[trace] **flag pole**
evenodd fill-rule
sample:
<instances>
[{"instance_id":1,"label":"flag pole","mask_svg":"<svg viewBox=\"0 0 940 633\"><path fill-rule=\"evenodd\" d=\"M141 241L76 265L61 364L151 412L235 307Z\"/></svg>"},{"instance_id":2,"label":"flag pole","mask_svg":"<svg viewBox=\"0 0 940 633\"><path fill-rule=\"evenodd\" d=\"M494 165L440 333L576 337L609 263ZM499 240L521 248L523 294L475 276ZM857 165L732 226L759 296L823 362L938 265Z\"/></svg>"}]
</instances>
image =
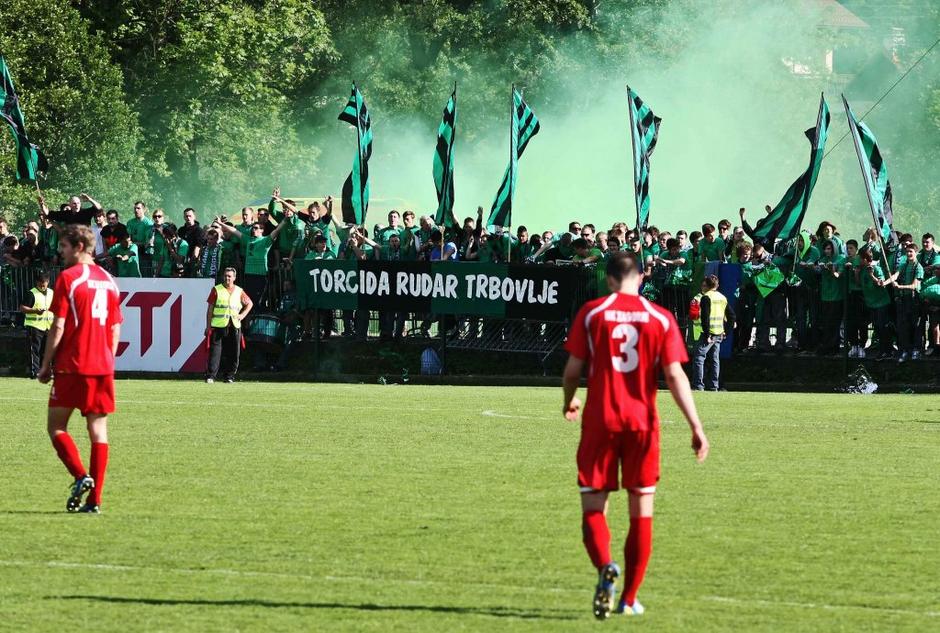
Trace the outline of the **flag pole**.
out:
<instances>
[{"instance_id":1,"label":"flag pole","mask_svg":"<svg viewBox=\"0 0 940 633\"><path fill-rule=\"evenodd\" d=\"M636 209L636 229L638 239L642 239L640 235L641 228L640 225L640 206L637 188L638 176L637 169L638 171L636 148L635 128L636 124L633 114L633 101L629 85L627 85L628 101L628 111L630 123L630 135L632 151L632 160L634 172L634 197Z\"/></svg>"},{"instance_id":2,"label":"flag pole","mask_svg":"<svg viewBox=\"0 0 940 633\"><path fill-rule=\"evenodd\" d=\"M357 184L359 191L361 220L363 227L365 224L365 215L363 195L363 189L361 180L362 176L363 157L362 153L361 134L361 111L360 102L362 99L355 81L354 84L354 96L356 107L356 115L357 121L356 125L357 133L357 150L359 158L359 176Z\"/></svg>"},{"instance_id":3,"label":"flag pole","mask_svg":"<svg viewBox=\"0 0 940 633\"><path fill-rule=\"evenodd\" d=\"M453 180L453 170L452 163L455 141L456 143L456 129L457 107L457 82L455 79L453 92L454 102L454 106L452 132L452 136L449 150L448 161L448 187L447 192L450 188ZM452 198L450 202L451 207L450 212L451 219L455 221L455 229L457 223L453 208L455 200ZM448 219L444 217L445 229Z\"/></svg>"},{"instance_id":4,"label":"flag pole","mask_svg":"<svg viewBox=\"0 0 940 633\"><path fill-rule=\"evenodd\" d=\"M858 137L858 132L845 96L841 94L846 115L859 163L874 224L880 247L882 258L882 262L885 267L884 273L886 276L890 273L887 259L884 241L881 233L881 229L869 181L869 175L866 173L860 140Z\"/></svg>"},{"instance_id":5,"label":"flag pole","mask_svg":"<svg viewBox=\"0 0 940 633\"><path fill-rule=\"evenodd\" d=\"M510 162L509 167L510 171L509 176L509 211L510 215L506 217L511 219L512 205L514 192L513 181L514 174L513 169L514 158L516 158L513 154L515 150L513 139L513 134L516 134L513 123L514 97L515 89L514 84L511 84L510 101L510 115L509 119L510 125ZM507 246L506 260L509 264L511 260L511 241L507 240ZM504 233L509 227L502 227Z\"/></svg>"},{"instance_id":6,"label":"flag pole","mask_svg":"<svg viewBox=\"0 0 940 633\"><path fill-rule=\"evenodd\" d=\"M456 120L457 98L457 82L455 79L453 93L453 102L454 108L450 142L448 150L447 163L444 173L442 197L445 201L450 189L453 177L452 170L452 160L456 135ZM443 224L442 237L446 232L449 218L443 215L442 220ZM454 202L452 198L450 201L451 208L448 215L453 216L453 206ZM446 244L446 236L442 243Z\"/></svg>"}]
</instances>

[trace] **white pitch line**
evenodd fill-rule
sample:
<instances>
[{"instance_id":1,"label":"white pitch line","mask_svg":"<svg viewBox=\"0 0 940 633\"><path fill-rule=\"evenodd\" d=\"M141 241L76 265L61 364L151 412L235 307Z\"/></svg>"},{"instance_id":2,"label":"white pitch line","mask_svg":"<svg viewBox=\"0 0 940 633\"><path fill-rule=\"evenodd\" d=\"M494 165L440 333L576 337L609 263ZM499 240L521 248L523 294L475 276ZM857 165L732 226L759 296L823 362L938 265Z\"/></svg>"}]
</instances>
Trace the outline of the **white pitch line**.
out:
<instances>
[{"instance_id":1,"label":"white pitch line","mask_svg":"<svg viewBox=\"0 0 940 633\"><path fill-rule=\"evenodd\" d=\"M547 419L542 417L536 417L520 415L505 414L497 412L494 410L484 410L480 414L486 417L488 417L511 419L522 419L542 421L547 421Z\"/></svg>"},{"instance_id":2,"label":"white pitch line","mask_svg":"<svg viewBox=\"0 0 940 633\"><path fill-rule=\"evenodd\" d=\"M586 589L569 589L554 587L538 587L531 585L513 585L493 583L467 582L455 580L443 581L408 579L326 575L322 576L216 568L174 568L68 562L64 561L30 561L0 560L0 566L11 567L28 567L58 569L82 569L127 572L198 574L209 574L239 577L266 577L316 581L361 583L379 581L385 584L452 587L459 586L503 590L508 589L532 593L557 593L583 595ZM867 605L839 605L735 598L724 596L702 596L700 600L737 605L832 610L860 610L877 613L923 616L932 618L940 616L940 612L875 607Z\"/></svg>"},{"instance_id":3,"label":"white pitch line","mask_svg":"<svg viewBox=\"0 0 940 633\"><path fill-rule=\"evenodd\" d=\"M229 569L225 568L176 568L84 563L60 561L30 561L0 560L0 567L27 567L57 569L84 569L108 571L130 572L196 574L208 574L238 577L265 577L315 581L365 583L378 581L387 584L423 586L442 586L447 587L460 586L502 590L510 589L527 592L542 593L559 593L584 594L584 589L576 590L553 587L543 588L530 585L515 585L459 581L453 580L443 581L410 579L328 575L318 576L306 574L298 574Z\"/></svg>"},{"instance_id":4,"label":"white pitch line","mask_svg":"<svg viewBox=\"0 0 940 633\"><path fill-rule=\"evenodd\" d=\"M137 400L116 400L118 407L131 406L172 405L180 405L179 400L169 401L148 399L144 398ZM237 402L237 406L244 407L269 408L285 408L296 409L305 407L303 405L273 402ZM47 402L49 398L41 398L14 396L0 396L1 401ZM314 409L349 410L349 405L316 404L310 407ZM355 408L361 410L388 410L388 405L371 405L364 403L356 403ZM199 400L199 406L231 406L232 402L228 401L223 402L217 401ZM452 411L447 408L428 408L420 407L418 411L437 412Z\"/></svg>"},{"instance_id":5,"label":"white pitch line","mask_svg":"<svg viewBox=\"0 0 940 633\"><path fill-rule=\"evenodd\" d=\"M744 599L721 596L704 596L703 600L746 606L787 607L810 609L833 610L862 610L872 612L891 614L913 615L929 617L940 617L940 611L922 611L903 609L885 608L867 605L840 605L786 601L778 601L755 599Z\"/></svg>"}]
</instances>

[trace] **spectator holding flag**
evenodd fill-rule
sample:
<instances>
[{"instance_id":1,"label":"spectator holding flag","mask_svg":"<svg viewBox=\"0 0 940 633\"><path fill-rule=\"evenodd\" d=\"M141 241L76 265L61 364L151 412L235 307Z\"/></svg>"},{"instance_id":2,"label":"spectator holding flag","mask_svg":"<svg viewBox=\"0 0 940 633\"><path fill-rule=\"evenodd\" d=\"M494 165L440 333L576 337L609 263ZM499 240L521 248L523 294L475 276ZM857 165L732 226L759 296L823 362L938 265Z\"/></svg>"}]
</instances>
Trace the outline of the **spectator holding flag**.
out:
<instances>
[{"instance_id":1,"label":"spectator holding flag","mask_svg":"<svg viewBox=\"0 0 940 633\"><path fill-rule=\"evenodd\" d=\"M874 262L872 249L861 252L862 270L858 271L865 305L870 314L879 344L880 354L877 360L885 360L892 357L892 346L889 328L889 317L888 310L891 303L890 297L886 288L886 275L882 270L880 264Z\"/></svg>"},{"instance_id":2,"label":"spectator holding flag","mask_svg":"<svg viewBox=\"0 0 940 633\"><path fill-rule=\"evenodd\" d=\"M834 241L826 240L823 244L823 254L819 261L820 273L821 319L822 331L818 354L823 355L837 353L841 348L840 334L844 307L846 283L841 278L844 272L844 266L845 258L838 254Z\"/></svg>"},{"instance_id":3,"label":"spectator holding flag","mask_svg":"<svg viewBox=\"0 0 940 633\"><path fill-rule=\"evenodd\" d=\"M916 330L919 322L920 304L918 298L921 283L924 277L924 271L917 259L917 247L912 243L907 243L904 249L906 259L898 266L898 270L890 277L890 281L894 283L896 290L896 326L900 353L897 362L902 363L911 359L916 360L920 358L920 351L922 344L920 340L921 334Z\"/></svg>"}]
</instances>

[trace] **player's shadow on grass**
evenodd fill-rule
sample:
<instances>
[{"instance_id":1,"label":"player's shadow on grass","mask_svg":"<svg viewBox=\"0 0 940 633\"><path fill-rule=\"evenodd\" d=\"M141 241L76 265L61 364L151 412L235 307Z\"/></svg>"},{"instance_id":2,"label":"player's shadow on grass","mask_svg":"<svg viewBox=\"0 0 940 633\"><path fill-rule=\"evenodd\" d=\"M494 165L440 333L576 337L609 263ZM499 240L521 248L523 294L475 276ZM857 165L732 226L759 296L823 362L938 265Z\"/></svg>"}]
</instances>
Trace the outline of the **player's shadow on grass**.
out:
<instances>
[{"instance_id":1,"label":"player's shadow on grass","mask_svg":"<svg viewBox=\"0 0 940 633\"><path fill-rule=\"evenodd\" d=\"M308 609L336 609L370 611L408 611L438 613L444 613L538 620L573 620L581 618L568 614L533 612L511 607L465 607L438 605L382 605L370 603L308 602L283 602L254 599L228 600L140 598L109 596L70 595L66 596L45 596L49 599L88 601L125 604L137 604L162 606L252 607Z\"/></svg>"},{"instance_id":2,"label":"player's shadow on grass","mask_svg":"<svg viewBox=\"0 0 940 633\"><path fill-rule=\"evenodd\" d=\"M65 516L67 513L61 510L0 510L0 515L61 515Z\"/></svg>"}]
</instances>

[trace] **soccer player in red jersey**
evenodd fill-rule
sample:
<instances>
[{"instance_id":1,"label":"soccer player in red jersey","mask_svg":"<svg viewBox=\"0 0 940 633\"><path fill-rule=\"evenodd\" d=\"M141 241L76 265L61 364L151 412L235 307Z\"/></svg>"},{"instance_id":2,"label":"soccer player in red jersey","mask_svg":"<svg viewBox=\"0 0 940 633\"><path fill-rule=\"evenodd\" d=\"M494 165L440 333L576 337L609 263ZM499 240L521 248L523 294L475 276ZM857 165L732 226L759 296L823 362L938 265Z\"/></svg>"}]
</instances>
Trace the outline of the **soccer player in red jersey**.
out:
<instances>
[{"instance_id":1,"label":"soccer player in red jersey","mask_svg":"<svg viewBox=\"0 0 940 633\"><path fill-rule=\"evenodd\" d=\"M54 377L48 404L48 432L59 457L75 480L66 505L68 512L98 513L108 458L107 415L115 410L114 382L114 362L122 320L118 287L109 273L94 263L95 237L89 226L71 225L63 229L59 241L59 251L67 268L60 273L56 281L51 309L54 321L48 335L46 350L37 379L44 384ZM78 409L86 419L91 444L90 477L66 428L73 409ZM90 491L85 504L81 506L83 494Z\"/></svg>"},{"instance_id":2,"label":"soccer player in red jersey","mask_svg":"<svg viewBox=\"0 0 940 633\"><path fill-rule=\"evenodd\" d=\"M630 526L625 545L624 589L616 612L636 616L645 611L636 598L651 552L653 497L659 477L659 419L656 404L657 380L661 368L667 385L692 430L692 448L701 463L710 449L692 398L689 382L681 366L688 358L683 337L672 314L639 295L641 279L635 254L626 251L613 255L607 265L607 284L613 294L585 303L572 323L565 347L570 354L563 376L564 401L562 410L566 420L576 421L582 405L576 394L585 365L588 369L588 389L577 456L578 482L581 491L583 542L599 576L593 603L594 617L607 619L613 607L616 580L621 570L610 557L610 534L606 518L608 493L623 487L628 491Z\"/></svg>"}]
</instances>

